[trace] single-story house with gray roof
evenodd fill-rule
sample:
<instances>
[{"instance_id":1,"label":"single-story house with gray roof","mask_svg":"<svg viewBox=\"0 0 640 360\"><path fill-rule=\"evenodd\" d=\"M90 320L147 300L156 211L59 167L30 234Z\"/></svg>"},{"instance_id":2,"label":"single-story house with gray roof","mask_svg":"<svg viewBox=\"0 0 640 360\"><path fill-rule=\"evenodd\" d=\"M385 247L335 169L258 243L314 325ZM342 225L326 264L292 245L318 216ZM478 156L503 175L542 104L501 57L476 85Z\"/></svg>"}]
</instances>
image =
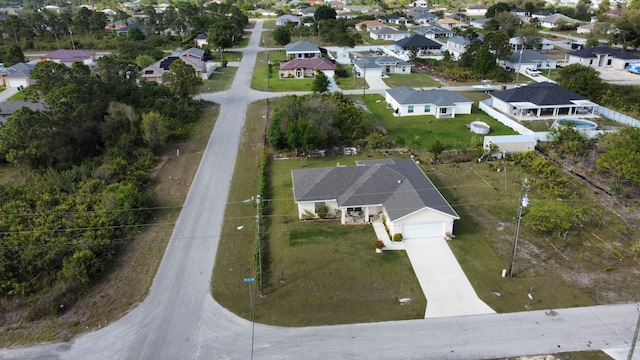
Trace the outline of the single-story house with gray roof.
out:
<instances>
[{"instance_id":1,"label":"single-story house with gray roof","mask_svg":"<svg viewBox=\"0 0 640 360\"><path fill-rule=\"evenodd\" d=\"M394 41L406 38L408 38L410 35L408 31L400 30L390 27L386 26L374 30L370 30L369 33L370 37L375 40L394 40Z\"/></svg>"},{"instance_id":2,"label":"single-story house with gray roof","mask_svg":"<svg viewBox=\"0 0 640 360\"><path fill-rule=\"evenodd\" d=\"M608 47L596 47L594 48L586 48L568 53L566 55L566 64L572 64L577 63L588 67L599 68L611 68L621 70L625 70L629 63L640 61L640 57L632 54Z\"/></svg>"},{"instance_id":3,"label":"single-story house with gray roof","mask_svg":"<svg viewBox=\"0 0 640 360\"><path fill-rule=\"evenodd\" d=\"M459 216L429 179L412 159L381 159L377 160L358 161L356 166L344 166L320 168L292 170L294 202L298 205L298 219L303 219L310 215L317 215L317 209L326 206L331 213L339 214L342 224L367 223L374 221L384 221L392 236L401 233L404 239L419 238L441 238L453 233L453 223Z\"/></svg>"},{"instance_id":4,"label":"single-story house with gray roof","mask_svg":"<svg viewBox=\"0 0 640 360\"><path fill-rule=\"evenodd\" d=\"M26 107L33 111L45 111L49 110L49 106L43 102L39 102L25 101L19 100L13 101L8 101L0 102L0 126L2 126L7 118L11 116L14 112L21 108Z\"/></svg>"},{"instance_id":5,"label":"single-story house with gray roof","mask_svg":"<svg viewBox=\"0 0 640 360\"><path fill-rule=\"evenodd\" d=\"M548 69L555 69L557 64L557 60L533 50L524 49L514 52L510 57L505 60L500 60L498 64L508 70L515 70L527 68Z\"/></svg>"},{"instance_id":6,"label":"single-story house with gray roof","mask_svg":"<svg viewBox=\"0 0 640 360\"><path fill-rule=\"evenodd\" d=\"M315 44L305 41L296 41L298 42L290 43L285 45L285 50L286 54L289 58L296 59L319 57L321 56L321 52L319 47Z\"/></svg>"},{"instance_id":7,"label":"single-story house with gray roof","mask_svg":"<svg viewBox=\"0 0 640 360\"><path fill-rule=\"evenodd\" d=\"M290 24L299 25L303 22L302 21L297 15L287 14L283 14L285 15L278 16L275 20L276 27L277 26L284 26Z\"/></svg>"},{"instance_id":8,"label":"single-story house with gray roof","mask_svg":"<svg viewBox=\"0 0 640 360\"><path fill-rule=\"evenodd\" d=\"M36 83L36 80L30 77L30 71L36 66L31 63L18 63L6 69L0 74L5 87L10 88L23 88L27 87Z\"/></svg>"},{"instance_id":9,"label":"single-story house with gray roof","mask_svg":"<svg viewBox=\"0 0 640 360\"><path fill-rule=\"evenodd\" d=\"M358 77L364 77L366 72L366 77L375 76L385 76L388 74L410 74L412 65L406 61L390 56L373 56L371 57L357 59L353 61L354 71Z\"/></svg>"},{"instance_id":10,"label":"single-story house with gray roof","mask_svg":"<svg viewBox=\"0 0 640 360\"><path fill-rule=\"evenodd\" d=\"M590 101L585 97L554 83L548 82L542 82L534 84L528 85L504 91L497 91L490 94L492 102L491 106L496 109L504 113L521 120L555 119L570 116L591 117L597 116L593 113L599 105Z\"/></svg>"},{"instance_id":11,"label":"single-story house with gray roof","mask_svg":"<svg viewBox=\"0 0 640 360\"><path fill-rule=\"evenodd\" d=\"M404 86L386 90L385 100L389 107L393 109L396 116L406 116L431 115L437 118L453 118L458 114L471 114L473 101L457 93L451 91L438 89L422 90L417 90Z\"/></svg>"}]
</instances>

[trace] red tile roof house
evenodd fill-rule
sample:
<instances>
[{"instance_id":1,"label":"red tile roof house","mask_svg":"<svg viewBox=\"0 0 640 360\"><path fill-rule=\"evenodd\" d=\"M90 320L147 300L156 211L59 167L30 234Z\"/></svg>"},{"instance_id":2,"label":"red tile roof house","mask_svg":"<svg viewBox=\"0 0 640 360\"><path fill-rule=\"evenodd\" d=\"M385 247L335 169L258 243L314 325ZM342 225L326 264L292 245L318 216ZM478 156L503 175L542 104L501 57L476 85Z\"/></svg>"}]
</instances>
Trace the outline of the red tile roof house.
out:
<instances>
[{"instance_id":1,"label":"red tile roof house","mask_svg":"<svg viewBox=\"0 0 640 360\"><path fill-rule=\"evenodd\" d=\"M40 61L51 61L69 66L76 62L80 62L86 65L93 65L96 59L96 55L94 52L83 50L69 50L61 49L52 52L40 58Z\"/></svg>"},{"instance_id":2,"label":"red tile roof house","mask_svg":"<svg viewBox=\"0 0 640 360\"><path fill-rule=\"evenodd\" d=\"M335 74L335 70L336 66L329 60L322 58L312 58L308 59L296 59L286 62L280 64L280 79L287 78L295 79L312 78L316 76L318 70L324 72L327 77L332 78Z\"/></svg>"}]
</instances>

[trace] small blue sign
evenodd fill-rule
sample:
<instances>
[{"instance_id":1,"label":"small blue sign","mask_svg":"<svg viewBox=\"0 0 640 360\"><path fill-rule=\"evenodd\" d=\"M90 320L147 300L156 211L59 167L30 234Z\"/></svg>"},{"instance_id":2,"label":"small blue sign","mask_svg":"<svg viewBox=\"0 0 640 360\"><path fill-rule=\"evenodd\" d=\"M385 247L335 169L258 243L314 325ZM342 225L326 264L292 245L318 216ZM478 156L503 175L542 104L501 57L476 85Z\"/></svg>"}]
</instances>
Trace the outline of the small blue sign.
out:
<instances>
[{"instance_id":1,"label":"small blue sign","mask_svg":"<svg viewBox=\"0 0 640 360\"><path fill-rule=\"evenodd\" d=\"M251 282L255 281L255 278L251 277L247 278L242 279L245 281L243 282Z\"/></svg>"}]
</instances>

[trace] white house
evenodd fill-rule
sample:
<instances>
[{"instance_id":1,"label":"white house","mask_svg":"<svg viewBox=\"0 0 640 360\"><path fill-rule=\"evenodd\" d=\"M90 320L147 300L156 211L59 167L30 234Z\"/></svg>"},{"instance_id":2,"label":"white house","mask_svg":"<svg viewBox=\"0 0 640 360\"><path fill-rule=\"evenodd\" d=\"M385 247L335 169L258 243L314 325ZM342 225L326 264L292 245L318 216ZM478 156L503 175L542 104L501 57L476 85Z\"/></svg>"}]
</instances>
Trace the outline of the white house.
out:
<instances>
[{"instance_id":1,"label":"white house","mask_svg":"<svg viewBox=\"0 0 640 360\"><path fill-rule=\"evenodd\" d=\"M392 40L394 41L406 38L408 38L410 35L408 31L398 30L391 27L386 26L384 27L369 31L370 37L375 40Z\"/></svg>"},{"instance_id":2,"label":"white house","mask_svg":"<svg viewBox=\"0 0 640 360\"><path fill-rule=\"evenodd\" d=\"M405 54L409 52L415 44L419 54L430 52L435 52L439 53L443 49L443 44L431 39L429 39L421 35L414 34L413 36L395 42L393 46L394 50L401 54Z\"/></svg>"},{"instance_id":3,"label":"white house","mask_svg":"<svg viewBox=\"0 0 640 360\"><path fill-rule=\"evenodd\" d=\"M538 83L507 90L495 92L491 93L492 107L510 116L520 120L556 119L569 116L590 117L595 116L594 111L599 105L592 102L586 98L554 83L548 82L540 82Z\"/></svg>"},{"instance_id":4,"label":"white house","mask_svg":"<svg viewBox=\"0 0 640 360\"><path fill-rule=\"evenodd\" d=\"M431 26L427 26L421 27L415 30L415 34L424 36L429 39L449 38L455 36L455 32L449 29L436 25Z\"/></svg>"},{"instance_id":5,"label":"white house","mask_svg":"<svg viewBox=\"0 0 640 360\"><path fill-rule=\"evenodd\" d=\"M319 57L321 56L321 52L318 46L312 43L305 41L298 41L298 42L286 44L285 46L285 50L287 57L292 58L306 58Z\"/></svg>"},{"instance_id":6,"label":"white house","mask_svg":"<svg viewBox=\"0 0 640 360\"><path fill-rule=\"evenodd\" d=\"M504 152L508 154L515 153L521 153L535 150L536 141L533 136L527 135L488 135L484 137L483 144L484 151L490 151L492 143L498 147L498 152Z\"/></svg>"},{"instance_id":7,"label":"white house","mask_svg":"<svg viewBox=\"0 0 640 360\"><path fill-rule=\"evenodd\" d=\"M473 102L460 94L451 91L438 89L422 90L417 90L407 87L399 87L391 89L386 89L385 100L389 107L394 110L395 115L400 116L407 116L430 115L440 118L453 118L458 114L470 114Z\"/></svg>"},{"instance_id":8,"label":"white house","mask_svg":"<svg viewBox=\"0 0 640 360\"><path fill-rule=\"evenodd\" d=\"M403 239L421 238L422 239L450 237L453 232L454 220L461 218L412 159L381 159L375 160L357 161L357 166L318 168L292 170L294 201L297 205L299 219L317 215L319 208L327 208L331 214L339 214L341 224L368 224L374 221L384 221L391 235L402 234Z\"/></svg>"},{"instance_id":9,"label":"white house","mask_svg":"<svg viewBox=\"0 0 640 360\"><path fill-rule=\"evenodd\" d=\"M428 2L425 0L416 0L411 3L412 8L413 7L428 8Z\"/></svg>"},{"instance_id":10,"label":"white house","mask_svg":"<svg viewBox=\"0 0 640 360\"><path fill-rule=\"evenodd\" d=\"M423 11L414 15L414 23L415 23L422 26L426 25L429 23L434 22L439 20L439 17L427 11Z\"/></svg>"},{"instance_id":11,"label":"white house","mask_svg":"<svg viewBox=\"0 0 640 360\"><path fill-rule=\"evenodd\" d=\"M555 69L557 64L557 60L533 50L529 50L525 49L514 52L509 58L503 61L498 64L508 70L512 70L519 71L519 69L527 68L548 69Z\"/></svg>"},{"instance_id":12,"label":"white house","mask_svg":"<svg viewBox=\"0 0 640 360\"><path fill-rule=\"evenodd\" d=\"M302 22L300 18L298 16L290 14L285 14L280 16L275 19L275 24L278 26L284 26L290 24L300 25Z\"/></svg>"},{"instance_id":13,"label":"white house","mask_svg":"<svg viewBox=\"0 0 640 360\"><path fill-rule=\"evenodd\" d=\"M539 22L542 27L547 28L551 28L549 29L555 28L560 25L567 25L578 24L582 22L559 13L557 13L546 17L539 18Z\"/></svg>"},{"instance_id":14,"label":"white house","mask_svg":"<svg viewBox=\"0 0 640 360\"><path fill-rule=\"evenodd\" d=\"M640 60L638 56L608 47L597 47L595 48L586 48L568 53L566 56L566 64L572 64L577 63L586 66L596 68L611 68L620 70L624 70L630 62L636 62Z\"/></svg>"},{"instance_id":15,"label":"white house","mask_svg":"<svg viewBox=\"0 0 640 360\"><path fill-rule=\"evenodd\" d=\"M379 19L383 23L401 25L406 25L407 21L408 20L404 17L396 14L392 14L390 15L386 15Z\"/></svg>"},{"instance_id":16,"label":"white house","mask_svg":"<svg viewBox=\"0 0 640 360\"><path fill-rule=\"evenodd\" d=\"M469 16L485 16L487 11L486 7L482 5L473 5L475 6L468 7L466 10L466 14Z\"/></svg>"},{"instance_id":17,"label":"white house","mask_svg":"<svg viewBox=\"0 0 640 360\"><path fill-rule=\"evenodd\" d=\"M410 74L412 65L405 61L391 56L372 56L372 57L357 59L353 61L355 75L361 77L384 76L388 74Z\"/></svg>"},{"instance_id":18,"label":"white house","mask_svg":"<svg viewBox=\"0 0 640 360\"><path fill-rule=\"evenodd\" d=\"M20 87L25 88L31 85L35 84L36 80L30 78L30 72L36 65L29 63L18 63L8 68L3 68L1 73L3 82L5 87L12 88L18 88Z\"/></svg>"},{"instance_id":19,"label":"white house","mask_svg":"<svg viewBox=\"0 0 640 360\"><path fill-rule=\"evenodd\" d=\"M455 36L447 39L446 50L450 52L454 59L459 59L460 56L465 52L467 47L471 42L470 40L464 37L460 36Z\"/></svg>"},{"instance_id":20,"label":"white house","mask_svg":"<svg viewBox=\"0 0 640 360\"><path fill-rule=\"evenodd\" d=\"M554 42L544 38L539 38L539 42L534 50L546 51L553 50L555 45ZM513 37L509 39L509 43L513 50L518 50L523 48L522 39L521 37ZM533 49L529 46L523 47L527 49Z\"/></svg>"}]
</instances>

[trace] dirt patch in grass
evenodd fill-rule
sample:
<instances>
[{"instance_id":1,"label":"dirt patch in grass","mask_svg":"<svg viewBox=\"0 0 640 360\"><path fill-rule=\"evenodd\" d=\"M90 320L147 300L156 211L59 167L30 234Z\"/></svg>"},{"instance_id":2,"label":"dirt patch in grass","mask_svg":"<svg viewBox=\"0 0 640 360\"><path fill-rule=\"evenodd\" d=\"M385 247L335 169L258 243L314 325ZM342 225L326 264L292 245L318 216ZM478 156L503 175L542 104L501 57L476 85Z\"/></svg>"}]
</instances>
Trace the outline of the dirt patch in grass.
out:
<instances>
[{"instance_id":1,"label":"dirt patch in grass","mask_svg":"<svg viewBox=\"0 0 640 360\"><path fill-rule=\"evenodd\" d=\"M130 311L145 298L164 252L183 203L185 199L218 115L218 105L207 105L201 120L194 128L190 139L165 149L158 167L154 170L155 182L153 191L158 208L149 226L135 237L122 240L120 255L104 278L82 297L75 305L61 316L48 318L35 322L28 321L26 314L27 308L20 305L25 299L5 299L0 305L1 310L12 309L1 313L0 318L5 325L0 326L0 346L4 347L55 341L66 341L81 333L96 330L120 318ZM176 155L179 148L180 156Z\"/></svg>"}]
</instances>

